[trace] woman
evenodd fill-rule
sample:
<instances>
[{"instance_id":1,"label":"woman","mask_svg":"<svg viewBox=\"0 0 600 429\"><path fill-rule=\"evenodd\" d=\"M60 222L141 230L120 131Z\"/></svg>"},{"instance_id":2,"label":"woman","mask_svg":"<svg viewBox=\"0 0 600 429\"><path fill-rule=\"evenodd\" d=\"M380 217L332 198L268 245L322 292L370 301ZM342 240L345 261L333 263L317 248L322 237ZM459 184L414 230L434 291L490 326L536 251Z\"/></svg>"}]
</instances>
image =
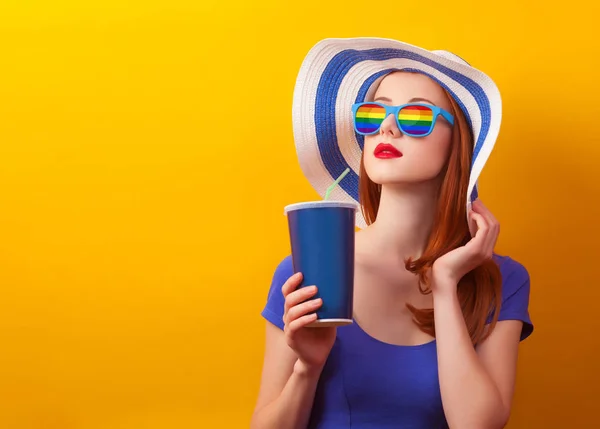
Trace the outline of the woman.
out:
<instances>
[{"instance_id":1,"label":"woman","mask_svg":"<svg viewBox=\"0 0 600 429\"><path fill-rule=\"evenodd\" d=\"M515 260L492 253L499 233L498 221L477 197L477 179L496 139L502 114L499 92L489 77L446 51L430 51L393 40L371 39L327 39L314 46L302 65L295 90L293 114L296 144L303 172L322 196L330 181L349 166L352 170L331 198L360 201L355 261L354 323L344 327L308 328L322 302L316 297L319 285L300 288L302 273L294 273L290 257L283 259L275 273L263 315L268 320L264 366L259 396L251 425L253 429L432 428L488 429L504 427L508 421L513 394L519 343L534 330L528 313L529 281L527 270Z\"/></svg>"}]
</instances>

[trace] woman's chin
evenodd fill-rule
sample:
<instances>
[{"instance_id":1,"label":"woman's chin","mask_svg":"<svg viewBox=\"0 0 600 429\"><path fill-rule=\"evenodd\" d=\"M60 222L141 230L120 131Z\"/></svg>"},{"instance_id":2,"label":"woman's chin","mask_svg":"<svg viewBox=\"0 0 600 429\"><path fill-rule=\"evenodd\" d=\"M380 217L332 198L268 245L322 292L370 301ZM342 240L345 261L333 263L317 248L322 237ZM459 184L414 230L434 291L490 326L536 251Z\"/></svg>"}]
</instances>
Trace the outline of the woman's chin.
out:
<instances>
[{"instance_id":1,"label":"woman's chin","mask_svg":"<svg viewBox=\"0 0 600 429\"><path fill-rule=\"evenodd\" d=\"M438 180L440 172L433 169L419 168L410 168L410 166L392 165L384 165L373 166L365 165L366 172L371 181L380 186L398 186L417 185Z\"/></svg>"},{"instance_id":2,"label":"woman's chin","mask_svg":"<svg viewBox=\"0 0 600 429\"><path fill-rule=\"evenodd\" d=\"M381 168L366 169L368 175L371 180L378 185L397 184L403 184L412 182L420 179L417 177L412 177L418 175L413 174L400 166L390 166L383 166L377 166Z\"/></svg>"},{"instance_id":3,"label":"woman's chin","mask_svg":"<svg viewBox=\"0 0 600 429\"><path fill-rule=\"evenodd\" d=\"M375 183L383 187L396 188L405 188L415 186L421 186L426 183L431 183L436 181L436 177L414 176L401 176L397 175L391 175L375 177L374 179L370 179Z\"/></svg>"},{"instance_id":4,"label":"woman's chin","mask_svg":"<svg viewBox=\"0 0 600 429\"><path fill-rule=\"evenodd\" d=\"M398 177L398 175L381 175L371 179L372 181L378 185L383 186L403 186L407 185L416 182L405 177Z\"/></svg>"}]
</instances>

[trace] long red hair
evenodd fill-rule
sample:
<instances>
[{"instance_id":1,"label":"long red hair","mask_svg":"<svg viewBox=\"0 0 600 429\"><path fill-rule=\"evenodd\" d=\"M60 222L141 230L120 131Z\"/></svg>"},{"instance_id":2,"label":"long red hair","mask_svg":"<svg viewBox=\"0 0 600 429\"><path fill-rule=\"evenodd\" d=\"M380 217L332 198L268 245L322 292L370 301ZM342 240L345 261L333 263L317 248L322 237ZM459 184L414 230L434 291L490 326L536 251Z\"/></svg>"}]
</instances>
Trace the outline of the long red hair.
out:
<instances>
[{"instance_id":1,"label":"long red hair","mask_svg":"<svg viewBox=\"0 0 600 429\"><path fill-rule=\"evenodd\" d=\"M465 206L473 148L472 134L463 113L453 98L446 92L452 108L451 112L456 120L453 128L450 155L443 169L434 223L423 254L417 259L408 258L405 262L406 270L419 275L419 288L422 294L431 294L427 273L435 260L452 250L467 243L471 238L468 226ZM493 260L489 260L467 274L458 283L458 297L469 334L473 345L482 342L492 331L497 321L501 303L501 286L502 280L498 265ZM361 159L359 186L359 191L362 213L368 225L375 221L380 203L381 187L369 179ZM432 308L418 309L410 304L406 304L413 316L413 320L421 330L435 337L434 314ZM489 319L491 325L486 330Z\"/></svg>"}]
</instances>

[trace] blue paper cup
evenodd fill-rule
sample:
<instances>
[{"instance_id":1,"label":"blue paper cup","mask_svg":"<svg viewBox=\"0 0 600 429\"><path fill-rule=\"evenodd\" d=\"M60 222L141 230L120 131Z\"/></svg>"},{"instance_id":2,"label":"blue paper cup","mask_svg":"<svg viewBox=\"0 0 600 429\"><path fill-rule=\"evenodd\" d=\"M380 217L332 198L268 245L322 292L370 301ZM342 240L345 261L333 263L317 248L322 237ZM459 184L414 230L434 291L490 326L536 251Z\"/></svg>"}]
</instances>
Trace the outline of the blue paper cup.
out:
<instances>
[{"instance_id":1,"label":"blue paper cup","mask_svg":"<svg viewBox=\"0 0 600 429\"><path fill-rule=\"evenodd\" d=\"M351 325L353 317L354 268L355 246L355 213L358 205L350 202L330 201L316 201L289 205L284 208L287 215L294 272L300 272L304 275L301 287L316 285L319 291L314 298L322 298L323 304L317 312L317 321L307 326L318 327Z\"/></svg>"}]
</instances>

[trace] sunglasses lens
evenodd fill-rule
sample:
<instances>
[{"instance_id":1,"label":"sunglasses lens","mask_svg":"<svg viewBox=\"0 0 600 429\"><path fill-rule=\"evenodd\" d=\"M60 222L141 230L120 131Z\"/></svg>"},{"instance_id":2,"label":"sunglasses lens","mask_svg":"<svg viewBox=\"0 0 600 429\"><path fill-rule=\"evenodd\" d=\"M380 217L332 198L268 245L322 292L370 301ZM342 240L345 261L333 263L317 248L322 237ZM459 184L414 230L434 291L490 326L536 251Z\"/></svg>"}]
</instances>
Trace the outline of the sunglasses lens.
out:
<instances>
[{"instance_id":1,"label":"sunglasses lens","mask_svg":"<svg viewBox=\"0 0 600 429\"><path fill-rule=\"evenodd\" d=\"M400 110L399 115L399 121L402 132L408 135L417 136L421 136L429 133L433 123L433 112L431 108L425 106L413 105L412 106L408 106Z\"/></svg>"},{"instance_id":2,"label":"sunglasses lens","mask_svg":"<svg viewBox=\"0 0 600 429\"><path fill-rule=\"evenodd\" d=\"M357 109L354 120L357 132L361 134L370 134L376 132L379 128L381 124L385 119L385 108L375 104L363 104Z\"/></svg>"}]
</instances>

